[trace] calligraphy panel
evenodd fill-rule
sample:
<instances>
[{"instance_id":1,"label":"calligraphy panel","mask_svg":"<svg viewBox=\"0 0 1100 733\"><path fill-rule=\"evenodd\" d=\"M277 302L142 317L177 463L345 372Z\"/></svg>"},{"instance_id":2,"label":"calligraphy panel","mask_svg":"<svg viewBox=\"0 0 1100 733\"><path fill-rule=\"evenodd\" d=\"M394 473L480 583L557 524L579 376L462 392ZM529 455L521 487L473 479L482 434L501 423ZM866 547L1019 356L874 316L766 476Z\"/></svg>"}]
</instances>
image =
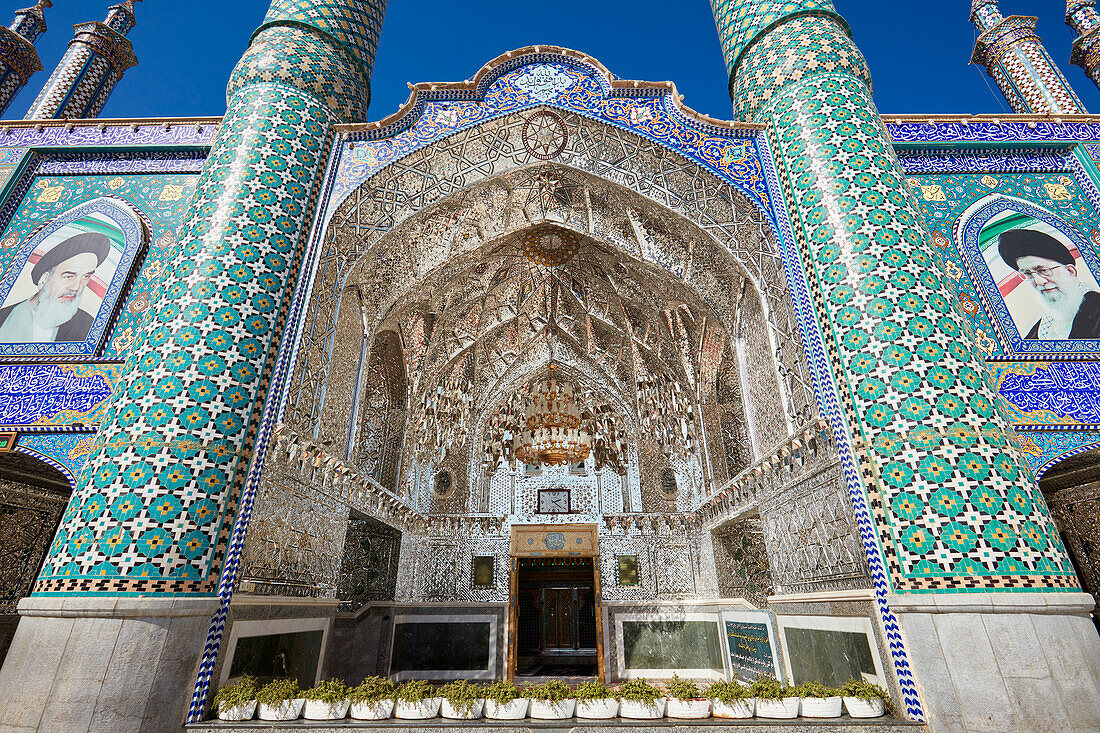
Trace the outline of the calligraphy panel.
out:
<instances>
[{"instance_id":1,"label":"calligraphy panel","mask_svg":"<svg viewBox=\"0 0 1100 733\"><path fill-rule=\"evenodd\" d=\"M731 679L750 682L762 675L766 675L782 679L776 647L773 617L769 613L757 611L727 611L720 614L722 627L724 651L728 662Z\"/></svg>"},{"instance_id":2,"label":"calligraphy panel","mask_svg":"<svg viewBox=\"0 0 1100 733\"><path fill-rule=\"evenodd\" d=\"M117 364L48 364L44 365L0 365L0 427L98 425L121 367Z\"/></svg>"}]
</instances>

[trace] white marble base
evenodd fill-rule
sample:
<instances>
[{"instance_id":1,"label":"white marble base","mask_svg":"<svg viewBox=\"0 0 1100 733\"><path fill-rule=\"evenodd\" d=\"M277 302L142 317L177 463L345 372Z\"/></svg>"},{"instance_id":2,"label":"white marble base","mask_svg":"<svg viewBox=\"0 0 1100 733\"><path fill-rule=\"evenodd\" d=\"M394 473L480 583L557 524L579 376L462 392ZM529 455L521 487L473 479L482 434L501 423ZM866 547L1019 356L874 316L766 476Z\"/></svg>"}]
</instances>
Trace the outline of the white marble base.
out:
<instances>
[{"instance_id":1,"label":"white marble base","mask_svg":"<svg viewBox=\"0 0 1100 733\"><path fill-rule=\"evenodd\" d=\"M28 598L20 601L20 622L0 675L0 720L4 731L44 731L72 733L107 731L114 733L178 733L185 720L210 620L217 606L214 599L78 598Z\"/></svg>"},{"instance_id":2,"label":"white marble base","mask_svg":"<svg viewBox=\"0 0 1100 733\"><path fill-rule=\"evenodd\" d=\"M891 595L887 602L898 618L929 726L934 733L961 732L1081 733L1100 731L1100 636L1088 614L1095 604L1091 595L1078 593L963 593L952 595Z\"/></svg>"}]
</instances>

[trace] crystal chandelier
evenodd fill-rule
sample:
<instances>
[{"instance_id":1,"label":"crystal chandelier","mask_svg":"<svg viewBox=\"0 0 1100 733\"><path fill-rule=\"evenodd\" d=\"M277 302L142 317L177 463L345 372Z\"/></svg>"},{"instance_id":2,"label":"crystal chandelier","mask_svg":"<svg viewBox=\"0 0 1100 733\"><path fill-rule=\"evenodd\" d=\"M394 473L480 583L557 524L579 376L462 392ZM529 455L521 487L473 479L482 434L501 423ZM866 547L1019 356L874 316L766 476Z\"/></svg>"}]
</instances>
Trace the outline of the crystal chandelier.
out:
<instances>
[{"instance_id":1,"label":"crystal chandelier","mask_svg":"<svg viewBox=\"0 0 1100 733\"><path fill-rule=\"evenodd\" d=\"M514 452L517 458L527 464L557 465L563 463L575 463L586 459L591 452L591 438L581 425L580 411L576 401L574 388L571 383L560 381L556 375L556 366L552 361L549 365L549 376L534 387L521 425L514 440Z\"/></svg>"}]
</instances>

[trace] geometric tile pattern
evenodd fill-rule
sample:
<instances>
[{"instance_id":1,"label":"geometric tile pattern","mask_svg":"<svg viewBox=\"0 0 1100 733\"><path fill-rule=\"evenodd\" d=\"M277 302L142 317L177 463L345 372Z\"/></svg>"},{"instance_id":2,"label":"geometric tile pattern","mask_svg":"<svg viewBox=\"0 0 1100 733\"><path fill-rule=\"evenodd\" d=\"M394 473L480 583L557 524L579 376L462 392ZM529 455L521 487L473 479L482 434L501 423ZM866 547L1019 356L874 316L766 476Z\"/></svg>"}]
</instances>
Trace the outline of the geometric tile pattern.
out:
<instances>
[{"instance_id":1,"label":"geometric tile pattern","mask_svg":"<svg viewBox=\"0 0 1100 733\"><path fill-rule=\"evenodd\" d=\"M987 71L996 82L1016 113L1055 114L1059 113L1084 114L1086 110L1066 79L1046 50L1035 30L1036 19L1032 17L1012 16L1004 19L997 5L997 0L973 0L971 18L979 32L971 62L985 66Z\"/></svg>"},{"instance_id":2,"label":"geometric tile pattern","mask_svg":"<svg viewBox=\"0 0 1100 733\"><path fill-rule=\"evenodd\" d=\"M333 117L314 99L282 86L256 85L239 92L227 114L200 180L168 271L130 355L89 460L79 479L77 497L69 507L36 591L134 591L210 593L215 589L222 551L237 507L235 492L250 457L258 416L288 302L287 286L297 271L299 245L309 214Z\"/></svg>"},{"instance_id":3,"label":"geometric tile pattern","mask_svg":"<svg viewBox=\"0 0 1100 733\"><path fill-rule=\"evenodd\" d=\"M273 0L265 20L265 25L272 22L289 23L302 23L332 36L349 50L362 66L364 74L368 80L372 71L386 8L387 0L357 0L353 2L302 2L298 0Z\"/></svg>"},{"instance_id":4,"label":"geometric tile pattern","mask_svg":"<svg viewBox=\"0 0 1100 733\"><path fill-rule=\"evenodd\" d=\"M1073 44L1070 62L1081 67L1098 86L1100 86L1100 42L1100 16L1095 7L1095 0L1067 0L1066 22L1079 36Z\"/></svg>"},{"instance_id":5,"label":"geometric tile pattern","mask_svg":"<svg viewBox=\"0 0 1100 733\"><path fill-rule=\"evenodd\" d=\"M778 20L794 13L817 11L831 14L843 25L844 21L837 16L831 0L710 0L728 72L732 78L737 67L739 57L758 34Z\"/></svg>"},{"instance_id":6,"label":"geometric tile pattern","mask_svg":"<svg viewBox=\"0 0 1100 733\"><path fill-rule=\"evenodd\" d=\"M762 107L757 117L768 125L778 170L819 318L829 335L826 345L853 437L863 458L864 478L895 592L1007 587L1074 587L1073 573L1005 418L997 411L997 398L965 320L934 258L932 242L862 79L849 74L825 73L787 86ZM772 35L786 43L779 31L757 41L751 54L769 55Z\"/></svg>"},{"instance_id":7,"label":"geometric tile pattern","mask_svg":"<svg viewBox=\"0 0 1100 733\"><path fill-rule=\"evenodd\" d=\"M45 7L52 7L50 0L37 0L34 6L15 11L15 18L9 29L32 44L36 42L39 36L47 30L44 13Z\"/></svg>"},{"instance_id":8,"label":"geometric tile pattern","mask_svg":"<svg viewBox=\"0 0 1100 733\"><path fill-rule=\"evenodd\" d=\"M316 202L320 176L336 117L357 105L348 96L334 114L331 95L316 95L318 74L341 72L350 60L323 35L294 24L263 29L232 76L230 105L199 181L180 238L143 330L133 347L116 391L38 584L36 592L161 592L213 594L240 500L239 492L254 448L262 411L300 264L303 243ZM268 24L280 22L269 13Z\"/></svg>"},{"instance_id":9,"label":"geometric tile pattern","mask_svg":"<svg viewBox=\"0 0 1100 733\"><path fill-rule=\"evenodd\" d=\"M137 63L131 42L124 36L136 25L132 0L126 0L111 8L105 22L87 22L74 27L75 36L62 59L26 114L25 119L90 119L98 116L114 88L126 70Z\"/></svg>"},{"instance_id":10,"label":"geometric tile pattern","mask_svg":"<svg viewBox=\"0 0 1100 733\"><path fill-rule=\"evenodd\" d=\"M947 591L1000 588L1076 589L1076 578L1039 491L1024 462L973 339L934 258L932 238L922 224L914 198L871 97L866 77L851 68L851 54L836 55L847 29L815 1L797 4L790 21L777 20L745 50L725 48L732 73L764 66L787 53L799 53L811 65L833 58L839 68L789 80L781 72L771 89L745 84L752 97L734 105L756 111L751 120L765 124L792 231L795 254L787 274L800 298L810 298L811 321L804 320L804 337L837 438L906 712L914 720L924 716L895 617L886 603L886 592ZM805 35L830 41L829 52L821 42L799 43L795 52L783 25L808 21L823 28ZM772 8L772 2L746 0L740 4ZM817 9L812 18L798 13ZM734 75L731 92L740 87Z\"/></svg>"},{"instance_id":11,"label":"geometric tile pattern","mask_svg":"<svg viewBox=\"0 0 1100 733\"><path fill-rule=\"evenodd\" d=\"M870 75L864 57L851 41L844 28L836 23L822 23L817 16L801 16L784 23L770 32L751 53L744 54L731 82L731 92L736 118L748 120L755 119L757 108L771 97L773 92L815 74L837 72L845 72L870 84Z\"/></svg>"},{"instance_id":12,"label":"geometric tile pattern","mask_svg":"<svg viewBox=\"0 0 1100 733\"><path fill-rule=\"evenodd\" d=\"M364 122L370 97L369 82L387 0L369 0L314 2L303 0L274 0L263 24L231 76L228 89L229 97L243 85L261 81L287 84L308 93L323 103L344 122ZM269 51L272 47L279 49L279 55L273 58Z\"/></svg>"},{"instance_id":13,"label":"geometric tile pattern","mask_svg":"<svg viewBox=\"0 0 1100 733\"><path fill-rule=\"evenodd\" d=\"M42 69L41 63L34 44L39 36L46 28L44 14L44 0L40 0L34 7L16 11L16 18L10 28L0 27L0 115L4 112L12 100L25 85L31 76Z\"/></svg>"},{"instance_id":14,"label":"geometric tile pattern","mask_svg":"<svg viewBox=\"0 0 1100 733\"><path fill-rule=\"evenodd\" d=\"M867 587L870 583L864 551L855 526L853 510L841 469L838 463L822 473L787 487L762 501L761 513L763 538L768 550L766 562L770 565L776 593L791 593Z\"/></svg>"}]
</instances>

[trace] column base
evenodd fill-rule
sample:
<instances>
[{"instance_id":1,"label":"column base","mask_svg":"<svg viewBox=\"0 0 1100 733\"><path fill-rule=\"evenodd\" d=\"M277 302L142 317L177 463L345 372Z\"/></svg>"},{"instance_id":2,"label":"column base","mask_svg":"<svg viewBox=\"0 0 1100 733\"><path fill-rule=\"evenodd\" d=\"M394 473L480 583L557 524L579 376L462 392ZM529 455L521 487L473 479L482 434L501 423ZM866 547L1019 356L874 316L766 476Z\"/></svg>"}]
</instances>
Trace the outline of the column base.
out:
<instances>
[{"instance_id":1,"label":"column base","mask_svg":"<svg viewBox=\"0 0 1100 733\"><path fill-rule=\"evenodd\" d=\"M932 731L1069 732L1100 730L1100 636L1089 614L1096 602L1086 593L1007 593L962 593L954 595L890 595L887 602L899 620L913 673L920 691L927 721Z\"/></svg>"},{"instance_id":2,"label":"column base","mask_svg":"<svg viewBox=\"0 0 1100 733\"><path fill-rule=\"evenodd\" d=\"M210 620L217 607L216 599L163 598L29 597L19 602L20 621L0 675L0 720L5 730L134 733L177 733L185 721Z\"/></svg>"}]
</instances>

